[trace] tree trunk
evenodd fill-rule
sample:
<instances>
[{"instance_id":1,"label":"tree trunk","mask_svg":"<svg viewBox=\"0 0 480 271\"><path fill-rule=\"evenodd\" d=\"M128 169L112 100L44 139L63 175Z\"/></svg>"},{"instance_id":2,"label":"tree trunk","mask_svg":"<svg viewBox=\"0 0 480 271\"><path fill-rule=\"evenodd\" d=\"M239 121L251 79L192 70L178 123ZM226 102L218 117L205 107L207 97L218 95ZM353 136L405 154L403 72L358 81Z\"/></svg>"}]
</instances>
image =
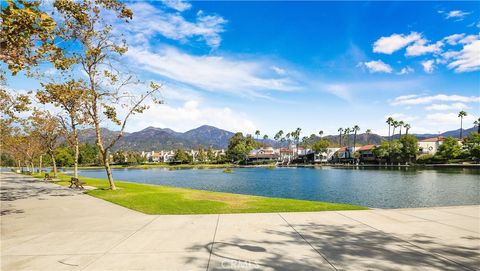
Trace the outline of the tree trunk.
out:
<instances>
[{"instance_id":1,"label":"tree trunk","mask_svg":"<svg viewBox=\"0 0 480 271\"><path fill-rule=\"evenodd\" d=\"M55 179L57 176L57 169L55 156L53 152L51 152L50 155L52 160L53 176Z\"/></svg>"},{"instance_id":2,"label":"tree trunk","mask_svg":"<svg viewBox=\"0 0 480 271\"><path fill-rule=\"evenodd\" d=\"M43 158L43 155L40 155L39 160L39 171L42 172L43 171L42 164L43 160L42 162Z\"/></svg>"},{"instance_id":3,"label":"tree trunk","mask_svg":"<svg viewBox=\"0 0 480 271\"><path fill-rule=\"evenodd\" d=\"M75 130L74 135L75 133L75 143L74 150L75 148L74 159L74 177L77 178L78 178L78 169L79 151L79 143L78 136Z\"/></svg>"},{"instance_id":4,"label":"tree trunk","mask_svg":"<svg viewBox=\"0 0 480 271\"><path fill-rule=\"evenodd\" d=\"M102 158L107 175L111 191L112 190L116 190L116 187L114 182L110 164L109 161L109 155L108 151L102 150L104 151L101 151ZM103 145L102 148L103 150Z\"/></svg>"},{"instance_id":5,"label":"tree trunk","mask_svg":"<svg viewBox=\"0 0 480 271\"><path fill-rule=\"evenodd\" d=\"M463 137L463 117L461 117L461 122L460 135L460 139L464 138Z\"/></svg>"}]
</instances>

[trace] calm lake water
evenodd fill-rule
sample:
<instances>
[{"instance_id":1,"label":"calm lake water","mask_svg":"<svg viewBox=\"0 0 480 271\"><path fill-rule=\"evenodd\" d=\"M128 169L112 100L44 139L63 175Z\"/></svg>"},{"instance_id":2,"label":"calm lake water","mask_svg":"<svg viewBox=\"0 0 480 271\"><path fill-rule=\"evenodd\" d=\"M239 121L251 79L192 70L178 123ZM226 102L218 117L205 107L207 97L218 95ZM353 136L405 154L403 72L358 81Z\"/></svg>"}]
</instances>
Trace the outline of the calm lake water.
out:
<instances>
[{"instance_id":1,"label":"calm lake water","mask_svg":"<svg viewBox=\"0 0 480 271\"><path fill-rule=\"evenodd\" d=\"M185 169L173 170L159 168L155 169L113 169L113 175L116 180L190 188L207 190L273 197L289 198L362 205L374 208L398 208L480 204L480 169L474 169L369 169L315 168L235 168L233 173L223 173L223 169ZM97 169L93 170L81 170L80 175L90 177L107 178L104 170Z\"/></svg>"}]
</instances>

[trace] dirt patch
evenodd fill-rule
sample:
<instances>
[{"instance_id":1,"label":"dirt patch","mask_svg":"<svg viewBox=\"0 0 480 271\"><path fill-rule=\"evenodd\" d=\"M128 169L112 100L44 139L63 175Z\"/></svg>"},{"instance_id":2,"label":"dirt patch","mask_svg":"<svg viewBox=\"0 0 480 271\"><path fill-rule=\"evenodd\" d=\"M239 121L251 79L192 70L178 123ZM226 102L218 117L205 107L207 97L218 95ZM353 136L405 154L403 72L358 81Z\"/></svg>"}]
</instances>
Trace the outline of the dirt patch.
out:
<instances>
[{"instance_id":1,"label":"dirt patch","mask_svg":"<svg viewBox=\"0 0 480 271\"><path fill-rule=\"evenodd\" d=\"M222 202L228 204L230 208L237 209L245 209L249 207L248 203L252 202L252 197L248 196L236 195L221 194L211 193L184 193L184 197L187 199L196 200L205 200Z\"/></svg>"}]
</instances>

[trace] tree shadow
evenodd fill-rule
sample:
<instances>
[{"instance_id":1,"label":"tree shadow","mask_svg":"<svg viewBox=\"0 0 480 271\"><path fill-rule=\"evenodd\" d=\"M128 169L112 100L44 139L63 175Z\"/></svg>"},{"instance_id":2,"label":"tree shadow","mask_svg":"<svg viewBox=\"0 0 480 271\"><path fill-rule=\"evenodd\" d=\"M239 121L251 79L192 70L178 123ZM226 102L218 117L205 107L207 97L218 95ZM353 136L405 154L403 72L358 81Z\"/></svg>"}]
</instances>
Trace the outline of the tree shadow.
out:
<instances>
[{"instance_id":1,"label":"tree shadow","mask_svg":"<svg viewBox=\"0 0 480 271\"><path fill-rule=\"evenodd\" d=\"M392 234L385 233L362 225L326 225L317 223L293 224L294 229L285 227L280 230L268 229L263 230L262 238L227 238L214 243L200 244L191 247L192 250L201 251L206 251L212 255L209 264L209 270L237 270L241 269L254 270L272 269L277 270L333 270L337 269L350 270L381 270L392 271L402 269L420 270L430 268L441 270L476 270L479 265L479 247L446 245L432 237L427 235L418 235L414 236L407 242ZM314 252L307 255L315 255L317 259L306 259L303 255L304 249L309 249ZM199 259L186 257L186 261L192 262ZM229 264L225 265L224 262L231 263L240 263L241 267ZM473 236L465 236L465 238L478 238ZM301 251L295 251L298 247L302 247Z\"/></svg>"},{"instance_id":2,"label":"tree shadow","mask_svg":"<svg viewBox=\"0 0 480 271\"><path fill-rule=\"evenodd\" d=\"M77 194L80 192L66 189L62 187L44 182L39 179L38 180L27 177L20 177L10 173L2 173L2 177L0 180L0 200L2 203L7 202L12 202L17 200L33 198L40 200L44 199L43 196L50 196L59 197L72 196ZM17 210L12 207L2 204L1 209L1 216L5 215L23 213L23 210Z\"/></svg>"}]
</instances>

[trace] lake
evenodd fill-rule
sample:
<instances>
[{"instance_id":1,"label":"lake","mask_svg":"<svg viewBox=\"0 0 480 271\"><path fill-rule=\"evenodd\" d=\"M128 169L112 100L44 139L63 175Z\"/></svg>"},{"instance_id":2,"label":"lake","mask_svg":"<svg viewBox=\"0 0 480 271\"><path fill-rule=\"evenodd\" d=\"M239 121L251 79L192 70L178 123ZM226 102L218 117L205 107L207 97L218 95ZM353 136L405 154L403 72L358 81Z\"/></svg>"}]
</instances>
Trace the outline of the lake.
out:
<instances>
[{"instance_id":1,"label":"lake","mask_svg":"<svg viewBox=\"0 0 480 271\"><path fill-rule=\"evenodd\" d=\"M480 169L455 168L449 169L413 169L409 168L389 169L370 168L366 169L355 169L323 167L325 168L234 168L232 173L224 173L222 169L182 169L172 170L163 168L145 169L112 169L115 180L162 185L253 195L355 204L375 208L398 208L480 204ZM79 171L81 176L102 178L106 178L105 170L101 169Z\"/></svg>"}]
</instances>

